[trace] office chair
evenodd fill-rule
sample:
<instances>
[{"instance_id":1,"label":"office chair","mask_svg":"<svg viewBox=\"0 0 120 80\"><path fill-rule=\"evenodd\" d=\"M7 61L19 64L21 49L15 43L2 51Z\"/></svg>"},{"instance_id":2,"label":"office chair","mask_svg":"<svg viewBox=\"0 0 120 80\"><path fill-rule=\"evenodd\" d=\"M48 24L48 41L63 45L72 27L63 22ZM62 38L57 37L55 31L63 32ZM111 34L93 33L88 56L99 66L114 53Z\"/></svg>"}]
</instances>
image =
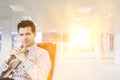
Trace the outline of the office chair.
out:
<instances>
[{"instance_id":1,"label":"office chair","mask_svg":"<svg viewBox=\"0 0 120 80\"><path fill-rule=\"evenodd\" d=\"M49 75L47 80L52 80L54 68L55 59L56 51L56 44L54 43L38 43L38 45L37 43L38 47L42 48L48 51L49 53L52 65Z\"/></svg>"}]
</instances>

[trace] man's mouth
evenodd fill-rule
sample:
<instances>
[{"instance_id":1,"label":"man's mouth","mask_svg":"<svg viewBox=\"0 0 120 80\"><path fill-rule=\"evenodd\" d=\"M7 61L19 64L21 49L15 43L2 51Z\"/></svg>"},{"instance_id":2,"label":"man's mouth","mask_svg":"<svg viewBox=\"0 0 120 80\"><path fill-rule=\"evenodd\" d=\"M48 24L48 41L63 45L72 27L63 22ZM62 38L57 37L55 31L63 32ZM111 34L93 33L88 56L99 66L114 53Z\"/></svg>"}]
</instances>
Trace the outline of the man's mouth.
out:
<instances>
[{"instance_id":1,"label":"man's mouth","mask_svg":"<svg viewBox=\"0 0 120 80\"><path fill-rule=\"evenodd\" d=\"M28 43L28 41L23 41L23 43Z\"/></svg>"}]
</instances>

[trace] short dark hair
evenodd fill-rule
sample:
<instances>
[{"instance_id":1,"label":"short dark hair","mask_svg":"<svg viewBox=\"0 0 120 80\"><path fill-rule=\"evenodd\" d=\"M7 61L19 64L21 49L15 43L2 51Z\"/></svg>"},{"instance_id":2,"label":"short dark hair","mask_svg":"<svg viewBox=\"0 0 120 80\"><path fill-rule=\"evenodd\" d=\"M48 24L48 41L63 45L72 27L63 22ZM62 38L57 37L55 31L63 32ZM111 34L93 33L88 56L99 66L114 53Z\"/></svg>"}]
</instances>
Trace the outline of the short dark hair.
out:
<instances>
[{"instance_id":1,"label":"short dark hair","mask_svg":"<svg viewBox=\"0 0 120 80\"><path fill-rule=\"evenodd\" d=\"M18 33L20 28L31 27L33 33L36 32L36 28L34 27L36 27L32 21L30 20L22 20L19 24L18 22L17 29Z\"/></svg>"}]
</instances>

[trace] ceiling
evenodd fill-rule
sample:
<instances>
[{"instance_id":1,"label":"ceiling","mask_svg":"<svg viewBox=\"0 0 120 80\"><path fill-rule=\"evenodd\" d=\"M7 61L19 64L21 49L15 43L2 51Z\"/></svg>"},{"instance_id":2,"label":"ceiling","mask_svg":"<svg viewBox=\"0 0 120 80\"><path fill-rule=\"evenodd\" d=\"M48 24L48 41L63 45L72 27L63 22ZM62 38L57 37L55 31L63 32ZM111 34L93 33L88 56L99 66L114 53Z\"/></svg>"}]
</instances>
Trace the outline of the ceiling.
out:
<instances>
[{"instance_id":1,"label":"ceiling","mask_svg":"<svg viewBox=\"0 0 120 80\"><path fill-rule=\"evenodd\" d=\"M11 30L14 31L16 30L16 26L19 21L25 19L30 19L34 21L37 27L37 29L43 32L46 31L64 31L69 30L69 27L74 24L82 24L88 28L90 29L92 26L92 28L105 27L110 30L112 30L117 23L119 22L120 4L120 0L0 0L0 22L5 21L9 21L11 25L7 27L11 27ZM0 23L1 30L2 28L2 23ZM99 21L101 21L101 25L97 25L99 24ZM81 27L80 25L79 27Z\"/></svg>"}]
</instances>

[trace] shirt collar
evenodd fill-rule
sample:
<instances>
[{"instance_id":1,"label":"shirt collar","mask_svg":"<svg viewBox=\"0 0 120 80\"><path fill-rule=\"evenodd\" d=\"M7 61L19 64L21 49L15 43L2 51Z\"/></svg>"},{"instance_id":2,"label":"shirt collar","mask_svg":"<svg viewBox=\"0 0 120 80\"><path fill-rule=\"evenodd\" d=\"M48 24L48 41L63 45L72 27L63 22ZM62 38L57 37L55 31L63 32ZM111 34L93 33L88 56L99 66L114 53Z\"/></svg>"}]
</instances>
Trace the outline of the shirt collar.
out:
<instances>
[{"instance_id":1,"label":"shirt collar","mask_svg":"<svg viewBox=\"0 0 120 80\"><path fill-rule=\"evenodd\" d=\"M34 44L32 45L28 47L27 46L28 51L29 51L37 46L38 45Z\"/></svg>"}]
</instances>

